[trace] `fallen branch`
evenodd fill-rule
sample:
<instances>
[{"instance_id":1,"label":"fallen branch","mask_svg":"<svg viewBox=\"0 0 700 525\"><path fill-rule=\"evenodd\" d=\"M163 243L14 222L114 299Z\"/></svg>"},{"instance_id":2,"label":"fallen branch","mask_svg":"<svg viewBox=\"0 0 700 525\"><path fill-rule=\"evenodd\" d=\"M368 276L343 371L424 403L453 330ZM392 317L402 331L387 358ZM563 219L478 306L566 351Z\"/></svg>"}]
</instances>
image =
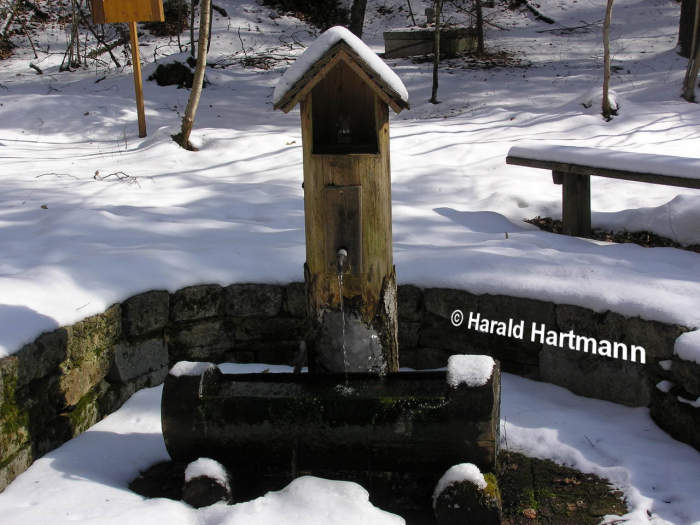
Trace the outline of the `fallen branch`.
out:
<instances>
[{"instance_id":1,"label":"fallen branch","mask_svg":"<svg viewBox=\"0 0 700 525\"><path fill-rule=\"evenodd\" d=\"M37 72L37 74L42 75L43 73L43 71L36 65L30 62L29 65L29 67Z\"/></svg>"},{"instance_id":2,"label":"fallen branch","mask_svg":"<svg viewBox=\"0 0 700 525\"><path fill-rule=\"evenodd\" d=\"M520 3L526 7L535 17L535 19L542 21L549 24L553 24L556 22L550 18L543 14L527 0L520 0Z\"/></svg>"}]
</instances>

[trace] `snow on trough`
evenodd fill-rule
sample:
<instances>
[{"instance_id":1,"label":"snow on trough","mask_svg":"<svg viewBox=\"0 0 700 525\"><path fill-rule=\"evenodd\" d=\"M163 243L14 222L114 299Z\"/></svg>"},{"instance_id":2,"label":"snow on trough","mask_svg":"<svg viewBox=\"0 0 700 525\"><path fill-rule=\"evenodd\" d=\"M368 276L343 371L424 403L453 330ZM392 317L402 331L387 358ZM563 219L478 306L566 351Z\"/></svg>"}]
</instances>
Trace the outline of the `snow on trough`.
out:
<instances>
[{"instance_id":1,"label":"snow on trough","mask_svg":"<svg viewBox=\"0 0 700 525\"><path fill-rule=\"evenodd\" d=\"M485 478L477 466L470 463L462 463L450 467L443 475L438 482L434 490L433 497L433 507L435 507L437 500L444 490L454 483L470 482L480 489L484 490L487 486Z\"/></svg>"},{"instance_id":2,"label":"snow on trough","mask_svg":"<svg viewBox=\"0 0 700 525\"><path fill-rule=\"evenodd\" d=\"M487 384L491 377L495 363L492 357L484 355L451 355L448 359L446 381L453 388L457 388L460 384L464 384L469 387L478 387Z\"/></svg>"}]
</instances>

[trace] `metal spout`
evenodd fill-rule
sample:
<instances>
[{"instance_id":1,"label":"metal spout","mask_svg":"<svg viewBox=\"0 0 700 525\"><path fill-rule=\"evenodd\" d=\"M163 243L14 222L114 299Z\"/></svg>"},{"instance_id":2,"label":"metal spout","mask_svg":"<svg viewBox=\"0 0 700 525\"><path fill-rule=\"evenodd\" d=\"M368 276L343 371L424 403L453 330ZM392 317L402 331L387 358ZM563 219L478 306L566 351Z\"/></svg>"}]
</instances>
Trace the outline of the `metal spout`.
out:
<instances>
[{"instance_id":1,"label":"metal spout","mask_svg":"<svg viewBox=\"0 0 700 525\"><path fill-rule=\"evenodd\" d=\"M339 248L336 254L336 260L337 270L338 274L342 274L344 272L348 254L347 250L344 248Z\"/></svg>"}]
</instances>

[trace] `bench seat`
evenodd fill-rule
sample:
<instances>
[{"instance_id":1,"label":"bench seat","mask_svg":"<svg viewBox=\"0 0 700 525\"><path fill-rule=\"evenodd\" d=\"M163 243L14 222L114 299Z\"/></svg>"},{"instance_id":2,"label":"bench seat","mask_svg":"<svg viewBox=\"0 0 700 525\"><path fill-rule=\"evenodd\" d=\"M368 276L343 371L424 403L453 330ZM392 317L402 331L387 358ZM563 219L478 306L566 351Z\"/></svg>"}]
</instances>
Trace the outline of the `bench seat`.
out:
<instances>
[{"instance_id":1,"label":"bench seat","mask_svg":"<svg viewBox=\"0 0 700 525\"><path fill-rule=\"evenodd\" d=\"M551 145L511 146L506 159L507 164L551 170L554 184L562 184L562 217L564 234L583 236L589 235L591 230L590 185L590 175L671 186L700 189L700 158L690 158L651 154L626 152L596 148Z\"/></svg>"}]
</instances>

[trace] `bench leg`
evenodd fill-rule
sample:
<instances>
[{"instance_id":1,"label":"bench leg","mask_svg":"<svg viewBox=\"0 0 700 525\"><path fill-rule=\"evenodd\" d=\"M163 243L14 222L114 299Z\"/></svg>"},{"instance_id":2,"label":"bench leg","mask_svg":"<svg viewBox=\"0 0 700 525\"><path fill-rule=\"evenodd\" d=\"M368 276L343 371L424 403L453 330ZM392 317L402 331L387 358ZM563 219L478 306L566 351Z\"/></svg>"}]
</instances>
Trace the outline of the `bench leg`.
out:
<instances>
[{"instance_id":1,"label":"bench leg","mask_svg":"<svg viewBox=\"0 0 700 525\"><path fill-rule=\"evenodd\" d=\"M567 173L563 173L562 202L563 232L568 235L577 236L590 236L591 228L590 184L590 176Z\"/></svg>"}]
</instances>

